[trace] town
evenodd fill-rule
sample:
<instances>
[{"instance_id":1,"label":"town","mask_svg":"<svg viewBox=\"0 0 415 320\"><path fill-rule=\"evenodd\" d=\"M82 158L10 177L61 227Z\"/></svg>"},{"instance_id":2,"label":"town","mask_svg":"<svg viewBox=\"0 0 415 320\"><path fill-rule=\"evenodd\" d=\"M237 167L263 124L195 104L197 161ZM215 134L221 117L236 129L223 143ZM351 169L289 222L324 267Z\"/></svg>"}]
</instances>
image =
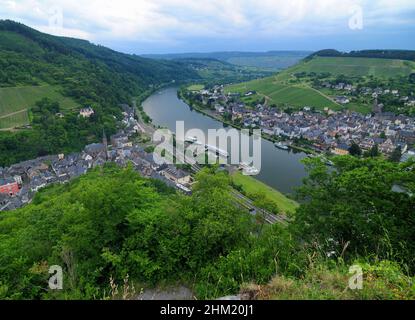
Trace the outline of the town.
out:
<instances>
[{"instance_id":1,"label":"town","mask_svg":"<svg viewBox=\"0 0 415 320\"><path fill-rule=\"evenodd\" d=\"M285 145L301 143L313 152L325 152L329 154L342 155L349 154L350 147L353 143L358 145L362 151L368 151L376 146L381 154L388 155L399 149L404 159L414 154L415 136L415 118L404 115L397 115L391 112L384 112L382 104L378 103L378 96L384 92L382 89L374 90L363 88L365 94L371 94L373 98L373 112L366 115L348 110L334 111L328 108L318 111L309 106L305 106L300 110L286 112L274 106L268 106L266 102L260 103L253 107L246 104L241 100L241 93L225 93L223 85L217 85L209 89L203 89L197 92L185 91L185 98L194 106L214 117L242 128L260 128L264 136L273 140L286 141ZM338 96L337 100L344 103L348 102L346 96ZM341 89L354 90L352 86L343 85ZM256 93L248 90L244 95L249 96ZM413 103L408 97L404 97L407 103ZM393 90L392 94L399 94Z\"/></svg>"},{"instance_id":2,"label":"town","mask_svg":"<svg viewBox=\"0 0 415 320\"><path fill-rule=\"evenodd\" d=\"M132 136L144 130L136 119L135 109L127 105L122 105L123 113L123 129L111 137L109 142L104 132L102 142L87 145L81 153L63 154L47 156L15 164L7 168L0 168L0 211L7 211L19 208L31 202L37 191L49 185L56 183L65 183L86 173L89 169L101 166L108 162L112 162L120 166L126 166L129 162L143 176L163 181L169 186L177 189L187 194L191 192L190 187L193 181L190 173L175 166L166 164L158 165L154 160L153 153L146 152L144 148L130 141ZM79 115L83 117L90 117L94 112L92 108L88 107L80 110Z\"/></svg>"}]
</instances>

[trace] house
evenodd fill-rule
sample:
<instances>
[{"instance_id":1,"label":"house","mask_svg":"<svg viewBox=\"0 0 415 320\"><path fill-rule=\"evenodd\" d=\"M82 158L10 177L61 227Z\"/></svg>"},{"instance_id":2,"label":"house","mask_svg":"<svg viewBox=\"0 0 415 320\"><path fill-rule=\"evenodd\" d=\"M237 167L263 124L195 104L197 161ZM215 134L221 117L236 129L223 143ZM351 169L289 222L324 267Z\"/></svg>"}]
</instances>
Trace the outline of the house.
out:
<instances>
[{"instance_id":1,"label":"house","mask_svg":"<svg viewBox=\"0 0 415 320\"><path fill-rule=\"evenodd\" d=\"M401 162L405 162L411 159L414 160L415 160L415 150L409 150L409 151L403 154L401 160Z\"/></svg>"},{"instance_id":2,"label":"house","mask_svg":"<svg viewBox=\"0 0 415 320\"><path fill-rule=\"evenodd\" d=\"M178 169L174 166L170 166L170 167L163 171L162 172L162 173L166 178L175 183L178 184L186 186L191 184L193 182L191 176L187 173L182 170Z\"/></svg>"},{"instance_id":3,"label":"house","mask_svg":"<svg viewBox=\"0 0 415 320\"><path fill-rule=\"evenodd\" d=\"M19 187L18 183L15 179L11 178L1 178L0 181L0 193L5 194L12 196L15 196L19 191Z\"/></svg>"},{"instance_id":4,"label":"house","mask_svg":"<svg viewBox=\"0 0 415 320\"><path fill-rule=\"evenodd\" d=\"M82 108L79 113L82 117L87 118L88 118L94 114L95 113L93 109L90 107L86 107L88 108Z\"/></svg>"},{"instance_id":5,"label":"house","mask_svg":"<svg viewBox=\"0 0 415 320\"><path fill-rule=\"evenodd\" d=\"M335 102L342 104L346 104L350 102L350 100L345 96L337 96L334 98Z\"/></svg>"},{"instance_id":6,"label":"house","mask_svg":"<svg viewBox=\"0 0 415 320\"><path fill-rule=\"evenodd\" d=\"M412 145L415 144L415 132L413 131L400 130L397 135L397 140L400 142L404 142L408 144L408 145Z\"/></svg>"},{"instance_id":7,"label":"house","mask_svg":"<svg viewBox=\"0 0 415 320\"><path fill-rule=\"evenodd\" d=\"M5 206L9 203L9 196L5 194L1 193L0 194L0 211L2 211Z\"/></svg>"},{"instance_id":8,"label":"house","mask_svg":"<svg viewBox=\"0 0 415 320\"><path fill-rule=\"evenodd\" d=\"M347 145L343 143L339 143L341 144L337 144L337 145L332 151L333 154L340 155L348 155L349 153L349 149L348 145Z\"/></svg>"},{"instance_id":9,"label":"house","mask_svg":"<svg viewBox=\"0 0 415 320\"><path fill-rule=\"evenodd\" d=\"M117 148L132 147L132 142L129 142L128 137L128 136L123 133L119 133L112 136L111 137L111 143L113 147Z\"/></svg>"},{"instance_id":10,"label":"house","mask_svg":"<svg viewBox=\"0 0 415 320\"><path fill-rule=\"evenodd\" d=\"M94 144L87 145L84 150L86 154L90 155L91 157L95 158L102 154L105 154L107 150L107 148L105 144L99 143L92 143Z\"/></svg>"},{"instance_id":11,"label":"house","mask_svg":"<svg viewBox=\"0 0 415 320\"><path fill-rule=\"evenodd\" d=\"M225 109L224 107L218 104L215 105L215 110L220 113L224 113Z\"/></svg>"},{"instance_id":12,"label":"house","mask_svg":"<svg viewBox=\"0 0 415 320\"><path fill-rule=\"evenodd\" d=\"M245 93L245 95L246 97L251 96L256 94L256 91L249 91Z\"/></svg>"}]
</instances>

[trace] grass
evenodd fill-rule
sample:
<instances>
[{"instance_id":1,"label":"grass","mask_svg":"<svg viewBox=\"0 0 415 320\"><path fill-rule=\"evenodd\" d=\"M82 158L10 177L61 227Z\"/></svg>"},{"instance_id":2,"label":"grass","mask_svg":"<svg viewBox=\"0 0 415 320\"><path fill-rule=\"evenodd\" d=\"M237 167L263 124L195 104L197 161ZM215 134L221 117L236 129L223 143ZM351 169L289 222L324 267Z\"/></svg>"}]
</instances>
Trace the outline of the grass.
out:
<instances>
[{"instance_id":1,"label":"grass","mask_svg":"<svg viewBox=\"0 0 415 320\"><path fill-rule=\"evenodd\" d=\"M352 290L349 286L349 280L352 275L348 271L348 266L341 263L334 264L332 260L331 268L328 267L328 262L309 266L302 278L287 277L280 275L274 277L268 285L260 286L253 284L245 284L241 291L255 297L260 300L413 300L415 295L413 284L414 278L406 275L396 263L385 261L375 262L377 264L359 263L363 273L363 285L361 289Z\"/></svg>"},{"instance_id":2,"label":"grass","mask_svg":"<svg viewBox=\"0 0 415 320\"><path fill-rule=\"evenodd\" d=\"M263 97L267 98L269 104L283 105L287 105L299 108L306 106L311 106L321 110L327 107L334 110L338 110L342 107L337 104L318 91L306 86L284 84L276 81L276 77L270 77L239 84L232 85L225 88L225 92L238 92L243 96L247 91L252 90L257 92L257 95L246 98L246 102L252 101L254 99L260 99Z\"/></svg>"},{"instance_id":3,"label":"grass","mask_svg":"<svg viewBox=\"0 0 415 320\"><path fill-rule=\"evenodd\" d=\"M55 86L44 85L42 86L36 86L14 87L0 88L0 129L18 127L29 123L29 119L26 111L35 104L39 100L46 97L59 102L63 110L72 109L78 105L71 99L63 96L58 92L59 88Z\"/></svg>"},{"instance_id":4,"label":"grass","mask_svg":"<svg viewBox=\"0 0 415 320\"><path fill-rule=\"evenodd\" d=\"M273 201L283 212L288 213L294 213L296 208L299 206L298 203L293 200L288 198L284 195L278 191L272 188L258 180L250 176L244 176L241 172L237 171L232 176L233 182L238 185L242 186L242 188L248 196L251 194L262 193L271 201Z\"/></svg>"},{"instance_id":5,"label":"grass","mask_svg":"<svg viewBox=\"0 0 415 320\"><path fill-rule=\"evenodd\" d=\"M204 85L196 84L192 85L190 85L187 89L187 90L192 91L199 91L204 89Z\"/></svg>"},{"instance_id":6,"label":"grass","mask_svg":"<svg viewBox=\"0 0 415 320\"><path fill-rule=\"evenodd\" d=\"M317 57L307 62L302 62L293 68L297 72L314 72L319 73L328 72L336 76L341 75L360 77L369 76L371 75L377 78L390 78L400 76L409 76L409 74L415 70L415 63L410 61L397 60L391 59L361 58L345 57Z\"/></svg>"},{"instance_id":7,"label":"grass","mask_svg":"<svg viewBox=\"0 0 415 320\"><path fill-rule=\"evenodd\" d=\"M0 117L0 129L3 130L8 129L12 129L18 126L24 125L29 123L29 119L27 110L21 110L23 111L13 114L14 115L4 117Z\"/></svg>"},{"instance_id":8,"label":"grass","mask_svg":"<svg viewBox=\"0 0 415 320\"><path fill-rule=\"evenodd\" d=\"M356 103L352 103L346 106L342 106L333 101L323 90L316 90L312 88L305 82L301 82L295 81L294 74L302 72L329 73L334 77L341 75L352 77L365 77L372 76L376 78L385 79L400 76L407 76L415 71L415 63L410 61L386 59L358 58L342 57L316 57L309 61L302 61L296 65L281 72L273 76L248 82L227 86L224 92L235 92L240 93L244 102L249 103L266 97L268 104L275 104L280 107L283 106L290 106L298 109L308 106L314 107L320 111L327 107L336 111L346 108L352 110L365 113L369 111L371 106L360 105ZM243 97L248 90L253 90L258 93L250 97Z\"/></svg>"}]
</instances>

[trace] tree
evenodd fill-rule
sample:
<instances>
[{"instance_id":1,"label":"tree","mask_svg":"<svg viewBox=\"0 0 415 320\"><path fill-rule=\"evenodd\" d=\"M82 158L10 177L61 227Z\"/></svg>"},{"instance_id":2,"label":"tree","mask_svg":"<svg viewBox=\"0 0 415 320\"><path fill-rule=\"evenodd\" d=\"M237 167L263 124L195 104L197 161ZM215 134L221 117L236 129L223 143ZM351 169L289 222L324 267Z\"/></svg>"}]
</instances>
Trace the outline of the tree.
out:
<instances>
[{"instance_id":1,"label":"tree","mask_svg":"<svg viewBox=\"0 0 415 320\"><path fill-rule=\"evenodd\" d=\"M374 158L379 156L380 154L378 144L375 144L370 150L364 153L364 156L367 158Z\"/></svg>"},{"instance_id":2,"label":"tree","mask_svg":"<svg viewBox=\"0 0 415 320\"><path fill-rule=\"evenodd\" d=\"M333 158L336 170L330 170L317 159L309 159L305 160L306 167L310 173L304 184L299 190L298 195L302 203L295 216L295 221L291 227L300 239L310 244L316 243L322 248L323 252L331 251L342 252L346 243L349 243L345 257L353 259L357 255L365 256L372 255L378 258L392 258L407 264L411 269L415 271L415 245L413 238L415 231L414 209L415 199L411 194L415 191L415 171L412 163L403 165L394 163L378 158L360 159L350 156Z\"/></svg>"},{"instance_id":3,"label":"tree","mask_svg":"<svg viewBox=\"0 0 415 320\"><path fill-rule=\"evenodd\" d=\"M402 151L401 146L396 147L395 149L392 153L389 158L390 161L395 162L399 162L401 159L402 155Z\"/></svg>"},{"instance_id":4,"label":"tree","mask_svg":"<svg viewBox=\"0 0 415 320\"><path fill-rule=\"evenodd\" d=\"M359 145L354 142L353 142L350 147L349 150L350 155L358 157L360 157L362 153L362 151Z\"/></svg>"}]
</instances>

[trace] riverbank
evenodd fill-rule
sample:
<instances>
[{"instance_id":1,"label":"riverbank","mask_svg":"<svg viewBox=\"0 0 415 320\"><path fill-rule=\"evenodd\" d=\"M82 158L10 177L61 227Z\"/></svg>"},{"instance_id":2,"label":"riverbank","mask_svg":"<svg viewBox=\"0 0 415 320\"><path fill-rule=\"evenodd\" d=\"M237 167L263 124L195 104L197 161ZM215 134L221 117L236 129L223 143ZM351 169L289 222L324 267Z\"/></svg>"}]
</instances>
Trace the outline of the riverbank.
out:
<instances>
[{"instance_id":1,"label":"riverbank","mask_svg":"<svg viewBox=\"0 0 415 320\"><path fill-rule=\"evenodd\" d=\"M178 98L195 110L203 114L224 124L240 130L245 129L242 127L237 125L230 121L223 119L223 117L215 115L211 112L189 100L183 93L183 88L178 90ZM290 148L294 150L308 154L318 154L315 150L302 146L294 144L290 144ZM279 142L281 141L268 135L262 132L261 137L264 139L274 143Z\"/></svg>"},{"instance_id":2,"label":"riverbank","mask_svg":"<svg viewBox=\"0 0 415 320\"><path fill-rule=\"evenodd\" d=\"M234 184L242 188L243 192L249 198L254 198L253 195L260 193L264 195L266 199L270 201L275 203L282 212L286 214L293 214L299 205L297 202L289 198L277 190L276 190L256 179L251 176L244 176L241 172L237 171L232 174L232 180Z\"/></svg>"},{"instance_id":3,"label":"riverbank","mask_svg":"<svg viewBox=\"0 0 415 320\"><path fill-rule=\"evenodd\" d=\"M264 179L264 175L257 177L244 176L238 172L235 176L235 184L241 187L246 195L254 196L259 192L263 193L267 199L275 203L283 213L294 212L298 204L273 186L266 182L286 181L286 178L280 174L272 180ZM147 123L145 127L154 129L160 125L170 127L174 126L174 122L169 123L169 121L179 119L184 120L189 124L193 123L189 121L188 114L174 114L172 108L167 118L166 111L162 109L157 113L153 112L164 103L168 103L167 106L171 109L174 104L172 98L167 98L164 94L156 93L150 101L159 100L158 103L150 102L150 106L146 106L148 102L143 103L143 110L147 111L147 115L154 118L154 123ZM267 141L264 151L267 156L265 155L264 170L273 170L275 169L269 167L269 159L275 159L274 157L280 154L284 157L292 158L293 154L279 150ZM213 119L218 124L209 124L209 128L214 128L217 126L222 126L223 122L213 115L206 113L206 110L193 110L195 115L200 114L198 117L206 119ZM174 110L179 110L183 108L184 112L189 113L189 106L184 100L180 99L180 95L175 89L174 95L181 106ZM195 119L198 128L203 130L206 129L199 120ZM266 173L265 176L269 178L274 176L275 172L270 173ZM285 173L291 170L287 168L281 171ZM157 114L164 115L160 118ZM235 129L241 129L234 125ZM206 115L207 117L202 117Z\"/></svg>"}]
</instances>

